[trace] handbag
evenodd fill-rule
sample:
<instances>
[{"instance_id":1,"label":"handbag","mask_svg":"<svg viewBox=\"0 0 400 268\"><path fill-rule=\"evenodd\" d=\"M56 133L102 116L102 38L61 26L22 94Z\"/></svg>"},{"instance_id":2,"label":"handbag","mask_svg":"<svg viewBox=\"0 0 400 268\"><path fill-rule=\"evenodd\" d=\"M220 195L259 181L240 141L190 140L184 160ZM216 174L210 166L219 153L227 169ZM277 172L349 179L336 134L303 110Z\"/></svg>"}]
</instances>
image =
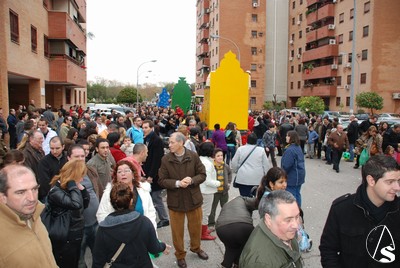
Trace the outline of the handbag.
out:
<instances>
[{"instance_id":1,"label":"handbag","mask_svg":"<svg viewBox=\"0 0 400 268\"><path fill-rule=\"evenodd\" d=\"M70 227L71 217L71 211L63 209L59 210L54 210L46 201L46 209L42 212L41 217L42 221L46 228L48 232L50 240L54 243L65 243L68 239L68 235Z\"/></svg>"},{"instance_id":2,"label":"handbag","mask_svg":"<svg viewBox=\"0 0 400 268\"><path fill-rule=\"evenodd\" d=\"M245 163L249 156L250 156L257 146L256 144L253 149L251 151L246 157L242 163L241 163L236 172L236 174L233 181L233 186L234 188L238 188L238 184L236 182L237 173L242 165Z\"/></svg>"},{"instance_id":3,"label":"handbag","mask_svg":"<svg viewBox=\"0 0 400 268\"><path fill-rule=\"evenodd\" d=\"M362 166L365 165L365 164L369 158L369 156L368 152L366 148L364 148L361 153L360 155L359 164L360 165Z\"/></svg>"},{"instance_id":4,"label":"handbag","mask_svg":"<svg viewBox=\"0 0 400 268\"><path fill-rule=\"evenodd\" d=\"M104 266L102 267L106 268L110 268L115 261L118 257L124 248L125 247L125 243L122 243L116 252L111 259L110 262L106 262Z\"/></svg>"}]
</instances>

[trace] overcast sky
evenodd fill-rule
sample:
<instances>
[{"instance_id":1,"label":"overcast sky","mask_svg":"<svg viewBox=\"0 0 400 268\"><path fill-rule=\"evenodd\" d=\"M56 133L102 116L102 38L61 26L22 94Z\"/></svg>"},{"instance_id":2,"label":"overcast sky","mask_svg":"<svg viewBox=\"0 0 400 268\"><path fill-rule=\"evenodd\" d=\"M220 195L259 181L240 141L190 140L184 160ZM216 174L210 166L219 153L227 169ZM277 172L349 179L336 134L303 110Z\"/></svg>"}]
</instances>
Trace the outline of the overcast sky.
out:
<instances>
[{"instance_id":1,"label":"overcast sky","mask_svg":"<svg viewBox=\"0 0 400 268\"><path fill-rule=\"evenodd\" d=\"M139 83L178 82L179 77L186 77L186 81L190 84L195 82L196 24L196 0L190 0L91 0L87 0L87 31L95 35L94 40L87 39L87 79L93 81L97 76L110 80L117 80L123 83L130 83L136 85L137 69L141 63L155 59L157 63L147 63L140 68Z\"/></svg>"}]
</instances>

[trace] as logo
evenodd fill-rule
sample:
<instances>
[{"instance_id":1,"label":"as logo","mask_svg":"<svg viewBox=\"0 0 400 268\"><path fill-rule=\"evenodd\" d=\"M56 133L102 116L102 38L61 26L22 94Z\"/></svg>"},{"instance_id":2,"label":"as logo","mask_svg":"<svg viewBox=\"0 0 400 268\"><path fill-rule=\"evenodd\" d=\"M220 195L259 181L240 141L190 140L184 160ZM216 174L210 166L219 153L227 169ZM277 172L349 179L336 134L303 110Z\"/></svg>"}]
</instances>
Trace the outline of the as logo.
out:
<instances>
[{"instance_id":1,"label":"as logo","mask_svg":"<svg viewBox=\"0 0 400 268\"><path fill-rule=\"evenodd\" d=\"M395 246L393 238L389 230L386 225L381 225L376 227L370 231L367 237L366 243L366 247L367 251L371 258L378 262L383 263L392 263L395 259L395 253L394 255Z\"/></svg>"}]
</instances>

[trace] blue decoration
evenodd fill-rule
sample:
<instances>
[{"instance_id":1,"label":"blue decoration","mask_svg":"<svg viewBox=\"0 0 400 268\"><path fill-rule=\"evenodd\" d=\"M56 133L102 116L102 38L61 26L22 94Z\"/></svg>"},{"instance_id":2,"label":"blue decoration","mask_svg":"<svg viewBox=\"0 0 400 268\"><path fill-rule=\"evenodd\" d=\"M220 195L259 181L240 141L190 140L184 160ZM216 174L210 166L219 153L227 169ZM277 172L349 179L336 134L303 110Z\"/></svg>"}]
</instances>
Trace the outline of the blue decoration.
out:
<instances>
[{"instance_id":1,"label":"blue decoration","mask_svg":"<svg viewBox=\"0 0 400 268\"><path fill-rule=\"evenodd\" d=\"M164 89L163 87L162 92L159 96L159 101L158 99L157 105L158 107L167 108L169 105L170 95L165 87Z\"/></svg>"}]
</instances>

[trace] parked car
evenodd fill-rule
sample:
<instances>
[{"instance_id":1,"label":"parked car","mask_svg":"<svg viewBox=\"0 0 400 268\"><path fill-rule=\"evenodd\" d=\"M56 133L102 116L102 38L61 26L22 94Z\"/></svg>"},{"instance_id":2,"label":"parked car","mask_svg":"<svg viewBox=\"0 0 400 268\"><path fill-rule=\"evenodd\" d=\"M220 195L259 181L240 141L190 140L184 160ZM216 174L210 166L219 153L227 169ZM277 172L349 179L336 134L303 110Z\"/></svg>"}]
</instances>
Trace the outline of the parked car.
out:
<instances>
[{"instance_id":1,"label":"parked car","mask_svg":"<svg viewBox=\"0 0 400 268\"><path fill-rule=\"evenodd\" d=\"M344 112L332 111L324 111L323 115L322 113L322 118L325 118L323 117L328 116L329 118L329 120L334 120L332 119L337 118L339 119L339 123L343 123L341 122L344 121L349 120L349 115L342 116L344 115L340 114Z\"/></svg>"},{"instance_id":2,"label":"parked car","mask_svg":"<svg viewBox=\"0 0 400 268\"><path fill-rule=\"evenodd\" d=\"M383 113L379 114L378 120L381 121L395 119L400 119L400 114L392 113Z\"/></svg>"}]
</instances>

